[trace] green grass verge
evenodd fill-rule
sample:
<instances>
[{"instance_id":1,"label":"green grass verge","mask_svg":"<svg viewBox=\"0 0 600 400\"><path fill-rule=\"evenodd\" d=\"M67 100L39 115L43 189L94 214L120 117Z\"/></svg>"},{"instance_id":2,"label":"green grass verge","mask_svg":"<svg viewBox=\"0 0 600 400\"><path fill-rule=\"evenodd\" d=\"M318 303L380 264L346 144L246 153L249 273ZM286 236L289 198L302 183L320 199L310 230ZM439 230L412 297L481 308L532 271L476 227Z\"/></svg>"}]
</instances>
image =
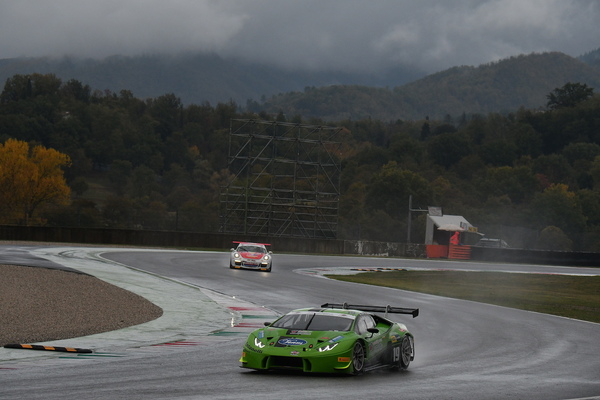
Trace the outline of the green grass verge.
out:
<instances>
[{"instance_id":1,"label":"green grass verge","mask_svg":"<svg viewBox=\"0 0 600 400\"><path fill-rule=\"evenodd\" d=\"M340 280L394 288L480 302L533 311L600 323L600 276L578 276L488 272L438 271L410 271L370 272L353 275L328 275L329 278Z\"/></svg>"}]
</instances>

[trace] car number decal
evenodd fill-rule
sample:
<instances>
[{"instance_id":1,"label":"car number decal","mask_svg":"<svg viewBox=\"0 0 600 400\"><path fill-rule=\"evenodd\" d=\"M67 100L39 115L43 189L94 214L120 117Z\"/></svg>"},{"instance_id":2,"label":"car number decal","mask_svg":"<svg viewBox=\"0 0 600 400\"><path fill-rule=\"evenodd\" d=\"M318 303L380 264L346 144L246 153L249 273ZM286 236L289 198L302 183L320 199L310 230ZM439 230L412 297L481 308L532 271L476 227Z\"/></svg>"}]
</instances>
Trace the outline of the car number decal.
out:
<instances>
[{"instance_id":1,"label":"car number decal","mask_svg":"<svg viewBox=\"0 0 600 400\"><path fill-rule=\"evenodd\" d=\"M398 362L400 359L400 346L395 346L397 347L393 347L393 362Z\"/></svg>"}]
</instances>

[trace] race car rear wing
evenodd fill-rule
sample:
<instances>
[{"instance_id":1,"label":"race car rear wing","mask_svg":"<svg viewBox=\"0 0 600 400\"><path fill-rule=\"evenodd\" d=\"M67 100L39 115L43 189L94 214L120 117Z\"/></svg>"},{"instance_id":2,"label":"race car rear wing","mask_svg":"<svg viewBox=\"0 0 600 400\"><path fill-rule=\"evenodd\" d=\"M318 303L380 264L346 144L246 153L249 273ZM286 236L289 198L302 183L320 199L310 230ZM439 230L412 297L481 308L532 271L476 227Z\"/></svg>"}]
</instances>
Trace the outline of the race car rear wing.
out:
<instances>
[{"instance_id":1,"label":"race car rear wing","mask_svg":"<svg viewBox=\"0 0 600 400\"><path fill-rule=\"evenodd\" d=\"M345 303L326 303L320 306L323 308L335 308L350 309L362 311L386 313L411 314L415 319L419 314L419 309L414 309L398 307L393 307L389 305L385 306L356 305Z\"/></svg>"}]
</instances>

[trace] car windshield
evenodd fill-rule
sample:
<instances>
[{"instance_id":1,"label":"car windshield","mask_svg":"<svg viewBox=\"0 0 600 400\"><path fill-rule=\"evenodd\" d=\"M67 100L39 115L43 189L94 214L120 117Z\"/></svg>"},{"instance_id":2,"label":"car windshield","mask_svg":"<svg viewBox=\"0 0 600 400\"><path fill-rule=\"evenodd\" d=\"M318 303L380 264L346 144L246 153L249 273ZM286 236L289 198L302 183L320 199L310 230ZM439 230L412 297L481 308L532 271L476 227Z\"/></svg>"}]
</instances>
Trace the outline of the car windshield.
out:
<instances>
[{"instance_id":1,"label":"car windshield","mask_svg":"<svg viewBox=\"0 0 600 400\"><path fill-rule=\"evenodd\" d=\"M239 246L237 249L237 251L242 252L247 252L264 253L266 249L260 246L245 245L243 246Z\"/></svg>"},{"instance_id":2,"label":"car windshield","mask_svg":"<svg viewBox=\"0 0 600 400\"><path fill-rule=\"evenodd\" d=\"M284 316L272 325L274 327L287 329L317 331L349 331L352 325L353 319L346 316L338 316L330 314L316 313L293 313Z\"/></svg>"}]
</instances>

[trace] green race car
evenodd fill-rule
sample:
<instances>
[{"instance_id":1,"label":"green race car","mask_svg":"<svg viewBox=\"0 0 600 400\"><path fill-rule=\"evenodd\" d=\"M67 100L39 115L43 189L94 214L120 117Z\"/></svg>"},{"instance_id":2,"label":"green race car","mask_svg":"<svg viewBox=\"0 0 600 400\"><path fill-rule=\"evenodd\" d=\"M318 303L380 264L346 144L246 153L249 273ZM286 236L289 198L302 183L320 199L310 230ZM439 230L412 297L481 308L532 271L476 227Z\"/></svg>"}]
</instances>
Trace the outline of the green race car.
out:
<instances>
[{"instance_id":1,"label":"green race car","mask_svg":"<svg viewBox=\"0 0 600 400\"><path fill-rule=\"evenodd\" d=\"M414 337L403 324L395 322L374 313L393 313L410 314L415 318L420 310L386 306L370 306L326 303L319 308L307 308L291 311L263 328L257 329L250 334L244 347L240 361L241 367L258 370L285 369L316 373L341 373L357 375L369 370L385 367L406 369L414 358Z\"/></svg>"}]
</instances>

